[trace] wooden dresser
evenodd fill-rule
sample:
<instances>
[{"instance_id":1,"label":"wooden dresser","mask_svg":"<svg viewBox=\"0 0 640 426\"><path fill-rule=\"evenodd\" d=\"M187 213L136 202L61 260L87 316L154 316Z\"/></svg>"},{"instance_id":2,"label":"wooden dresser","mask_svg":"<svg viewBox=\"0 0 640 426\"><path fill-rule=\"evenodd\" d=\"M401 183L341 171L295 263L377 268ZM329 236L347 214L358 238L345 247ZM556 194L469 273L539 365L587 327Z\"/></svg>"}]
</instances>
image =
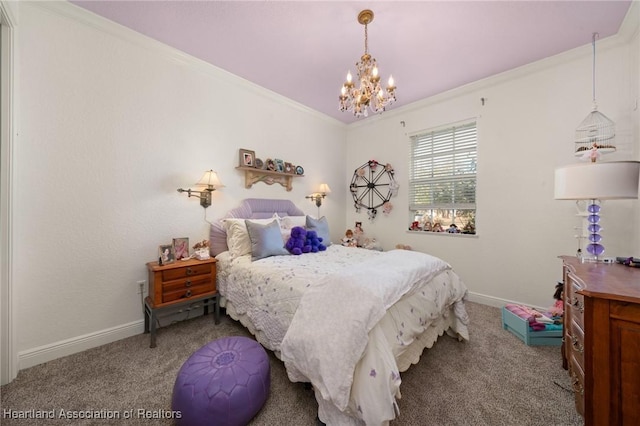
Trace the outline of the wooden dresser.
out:
<instances>
[{"instance_id":1,"label":"wooden dresser","mask_svg":"<svg viewBox=\"0 0 640 426\"><path fill-rule=\"evenodd\" d=\"M640 269L616 264L594 263L580 263L576 257L560 256L563 261L564 301L565 306L563 362L568 368L575 395L576 409L584 418L586 426L640 425Z\"/></svg>"}]
</instances>

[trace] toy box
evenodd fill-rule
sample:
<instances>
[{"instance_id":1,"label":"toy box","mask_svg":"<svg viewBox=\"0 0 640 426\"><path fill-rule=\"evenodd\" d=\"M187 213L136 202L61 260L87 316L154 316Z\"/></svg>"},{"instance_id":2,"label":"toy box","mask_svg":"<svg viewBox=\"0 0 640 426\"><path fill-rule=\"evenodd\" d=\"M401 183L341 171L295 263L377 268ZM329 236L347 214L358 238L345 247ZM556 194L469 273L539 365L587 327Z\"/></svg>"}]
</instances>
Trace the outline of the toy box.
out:
<instances>
[{"instance_id":1,"label":"toy box","mask_svg":"<svg viewBox=\"0 0 640 426\"><path fill-rule=\"evenodd\" d=\"M518 315L511 310L518 311L512 307L517 305L508 305L502 308L502 316L503 328L514 334L526 344L530 346L542 345L551 346L561 346L563 330L557 330L531 331L527 318Z\"/></svg>"}]
</instances>

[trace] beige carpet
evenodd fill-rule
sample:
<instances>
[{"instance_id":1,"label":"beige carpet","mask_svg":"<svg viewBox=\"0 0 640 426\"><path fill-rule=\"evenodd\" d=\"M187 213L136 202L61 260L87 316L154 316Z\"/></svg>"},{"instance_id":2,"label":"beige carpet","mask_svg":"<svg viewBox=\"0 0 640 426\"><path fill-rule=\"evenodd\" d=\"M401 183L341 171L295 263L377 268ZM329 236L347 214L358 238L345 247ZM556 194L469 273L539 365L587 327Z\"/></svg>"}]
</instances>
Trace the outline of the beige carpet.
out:
<instances>
[{"instance_id":1,"label":"beige carpet","mask_svg":"<svg viewBox=\"0 0 640 426\"><path fill-rule=\"evenodd\" d=\"M561 367L560 347L529 347L501 328L500 309L468 302L467 306L472 322L470 328L471 340L465 344L443 335L432 349L425 352L420 362L402 374L400 416L391 425L445 426L450 425L583 425L582 419L575 412L568 374ZM21 371L13 382L0 388L1 396L0 424L5 425L42 425L63 424L96 425L118 424L171 425L173 420L159 418L170 408L172 388L177 372L184 361L197 349L213 339L228 335L250 335L238 323L224 316L220 325L214 326L212 316L191 319L158 330L158 348L149 349L149 335L139 335ZM270 352L272 385L270 395L264 407L252 421L251 425L316 425L317 405L313 393L302 384L289 382L282 363ZM130 420L72 420L59 418L61 409L70 416L81 410L112 410L122 417L125 411L133 414ZM20 414L22 410L54 411L56 420L12 419L7 416Z\"/></svg>"}]
</instances>

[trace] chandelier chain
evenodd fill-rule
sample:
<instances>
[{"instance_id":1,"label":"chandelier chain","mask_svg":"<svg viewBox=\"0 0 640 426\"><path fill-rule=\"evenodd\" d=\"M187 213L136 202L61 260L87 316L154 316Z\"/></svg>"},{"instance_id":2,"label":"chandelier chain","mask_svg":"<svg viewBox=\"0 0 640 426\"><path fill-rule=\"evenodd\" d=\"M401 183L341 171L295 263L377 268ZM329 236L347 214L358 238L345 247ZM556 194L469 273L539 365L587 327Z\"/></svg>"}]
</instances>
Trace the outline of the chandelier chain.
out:
<instances>
[{"instance_id":1,"label":"chandelier chain","mask_svg":"<svg viewBox=\"0 0 640 426\"><path fill-rule=\"evenodd\" d=\"M593 102L595 105L596 101L596 88L595 84L596 76L596 50L595 48L596 40L599 36L599 33L595 32L592 35L592 49L593 53L592 74L593 77L592 82L592 92Z\"/></svg>"},{"instance_id":2,"label":"chandelier chain","mask_svg":"<svg viewBox=\"0 0 640 426\"><path fill-rule=\"evenodd\" d=\"M368 24L365 23L364 25L365 33L365 54L368 54Z\"/></svg>"}]
</instances>

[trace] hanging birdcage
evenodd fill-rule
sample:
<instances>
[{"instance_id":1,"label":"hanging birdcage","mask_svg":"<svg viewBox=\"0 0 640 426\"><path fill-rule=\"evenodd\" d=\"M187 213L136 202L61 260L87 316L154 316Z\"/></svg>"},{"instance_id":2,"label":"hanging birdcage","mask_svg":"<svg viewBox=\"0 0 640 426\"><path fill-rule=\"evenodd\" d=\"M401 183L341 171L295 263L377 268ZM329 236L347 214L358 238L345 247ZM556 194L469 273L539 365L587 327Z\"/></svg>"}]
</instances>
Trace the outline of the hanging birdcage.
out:
<instances>
[{"instance_id":1,"label":"hanging birdcage","mask_svg":"<svg viewBox=\"0 0 640 426\"><path fill-rule=\"evenodd\" d=\"M589 158L594 162L598 159L600 154L606 154L616 151L615 140L615 123L603 114L597 110L595 87L595 66L596 62L595 57L595 43L598 33L593 33L592 37L593 59L592 82L593 104L593 108L591 112L580 124L576 129L575 136L575 146L574 155L582 157Z\"/></svg>"},{"instance_id":2,"label":"hanging birdcage","mask_svg":"<svg viewBox=\"0 0 640 426\"><path fill-rule=\"evenodd\" d=\"M576 129L575 134L575 156L581 156L588 155L594 149L603 154L614 152L616 150L615 141L615 123L597 110L596 105L592 111L580 124Z\"/></svg>"}]
</instances>

